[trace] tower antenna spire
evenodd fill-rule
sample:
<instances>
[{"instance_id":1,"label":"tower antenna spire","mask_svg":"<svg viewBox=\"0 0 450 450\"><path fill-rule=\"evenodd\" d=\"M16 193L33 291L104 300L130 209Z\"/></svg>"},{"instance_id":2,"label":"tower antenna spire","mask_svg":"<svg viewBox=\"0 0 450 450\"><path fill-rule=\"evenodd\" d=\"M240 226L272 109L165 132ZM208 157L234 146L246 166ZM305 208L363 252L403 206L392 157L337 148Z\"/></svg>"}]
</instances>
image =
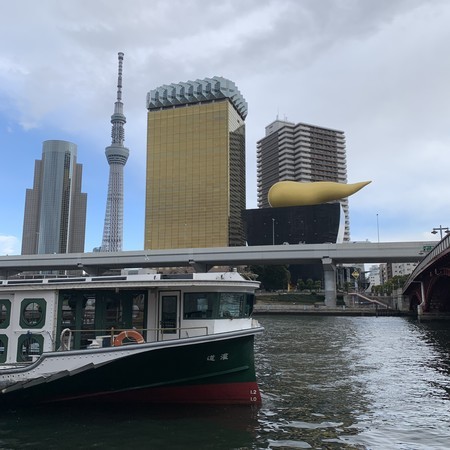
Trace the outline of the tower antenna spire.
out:
<instances>
[{"instance_id":1,"label":"tower antenna spire","mask_svg":"<svg viewBox=\"0 0 450 450\"><path fill-rule=\"evenodd\" d=\"M122 98L122 77L123 59L124 55L121 51L118 54L118 74L117 93L117 102L121 102Z\"/></svg>"},{"instance_id":2,"label":"tower antenna spire","mask_svg":"<svg viewBox=\"0 0 450 450\"><path fill-rule=\"evenodd\" d=\"M125 122L126 124L126 119L123 113L122 92L122 79L123 61L124 55L121 51L118 54L118 70L117 93L117 99L115 103L113 116L111 116L112 130L111 134L112 138L112 147L117 145L122 146L125 138L124 127Z\"/></svg>"}]
</instances>

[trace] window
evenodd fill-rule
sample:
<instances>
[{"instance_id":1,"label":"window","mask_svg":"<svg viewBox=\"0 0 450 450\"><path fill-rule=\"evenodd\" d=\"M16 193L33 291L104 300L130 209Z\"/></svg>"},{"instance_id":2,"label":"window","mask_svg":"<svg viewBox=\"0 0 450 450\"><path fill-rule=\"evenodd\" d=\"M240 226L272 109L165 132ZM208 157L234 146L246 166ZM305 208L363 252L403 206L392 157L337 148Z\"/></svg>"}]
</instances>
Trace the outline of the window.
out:
<instances>
[{"instance_id":1,"label":"window","mask_svg":"<svg viewBox=\"0 0 450 450\"><path fill-rule=\"evenodd\" d=\"M250 317L253 307L254 295L250 294L234 292L224 292L220 293L187 293L184 295L183 310L183 319L219 319L242 318Z\"/></svg>"},{"instance_id":2,"label":"window","mask_svg":"<svg viewBox=\"0 0 450 450\"><path fill-rule=\"evenodd\" d=\"M183 315L184 319L209 319L213 318L213 310L214 306L217 310L218 300L218 293L186 293L184 296L184 304Z\"/></svg>"},{"instance_id":3,"label":"window","mask_svg":"<svg viewBox=\"0 0 450 450\"><path fill-rule=\"evenodd\" d=\"M33 356L37 356L42 353L43 345L43 337L44 336L30 333L19 336L18 343L18 348L17 361L33 361Z\"/></svg>"},{"instance_id":4,"label":"window","mask_svg":"<svg viewBox=\"0 0 450 450\"><path fill-rule=\"evenodd\" d=\"M222 293L220 297L220 301L219 318L233 318L246 317L249 315L245 313L245 294L241 293Z\"/></svg>"},{"instance_id":5,"label":"window","mask_svg":"<svg viewBox=\"0 0 450 450\"><path fill-rule=\"evenodd\" d=\"M40 328L44 326L45 322L46 303L44 299L23 299L21 309L20 326L23 328Z\"/></svg>"},{"instance_id":6,"label":"window","mask_svg":"<svg viewBox=\"0 0 450 450\"><path fill-rule=\"evenodd\" d=\"M8 337L5 335L0 335L0 363L4 363L6 361L8 346Z\"/></svg>"},{"instance_id":7,"label":"window","mask_svg":"<svg viewBox=\"0 0 450 450\"><path fill-rule=\"evenodd\" d=\"M139 329L141 328L145 328L144 323L145 318L144 317L145 308L146 300L145 294L142 293L132 296L133 303L132 304L132 324L133 328Z\"/></svg>"},{"instance_id":8,"label":"window","mask_svg":"<svg viewBox=\"0 0 450 450\"><path fill-rule=\"evenodd\" d=\"M9 326L10 320L10 316L11 304L9 300L5 299L0 299L0 328L6 328Z\"/></svg>"}]
</instances>

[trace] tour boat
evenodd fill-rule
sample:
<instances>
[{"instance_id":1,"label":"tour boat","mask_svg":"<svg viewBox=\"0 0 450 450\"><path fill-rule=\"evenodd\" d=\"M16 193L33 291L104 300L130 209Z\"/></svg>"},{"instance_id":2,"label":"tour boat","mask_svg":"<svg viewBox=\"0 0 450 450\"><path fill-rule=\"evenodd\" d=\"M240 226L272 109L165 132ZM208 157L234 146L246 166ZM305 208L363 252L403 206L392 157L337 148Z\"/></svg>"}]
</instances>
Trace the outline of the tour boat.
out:
<instances>
[{"instance_id":1,"label":"tour boat","mask_svg":"<svg viewBox=\"0 0 450 450\"><path fill-rule=\"evenodd\" d=\"M111 276L89 276L0 280L0 405L91 401L143 403L194 403L259 404L261 398L255 375L253 346L255 336L264 330L252 316L254 293L259 283L241 276L235 269L229 272L179 274L127 273Z\"/></svg>"}]
</instances>

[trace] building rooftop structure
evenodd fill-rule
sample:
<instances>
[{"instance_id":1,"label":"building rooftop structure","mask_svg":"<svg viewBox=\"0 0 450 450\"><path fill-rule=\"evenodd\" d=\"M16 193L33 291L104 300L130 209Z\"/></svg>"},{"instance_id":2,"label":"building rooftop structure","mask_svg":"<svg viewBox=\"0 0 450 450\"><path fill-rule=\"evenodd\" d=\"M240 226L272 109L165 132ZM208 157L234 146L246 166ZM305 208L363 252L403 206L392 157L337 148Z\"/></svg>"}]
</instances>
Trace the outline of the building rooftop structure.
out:
<instances>
[{"instance_id":1,"label":"building rooftop structure","mask_svg":"<svg viewBox=\"0 0 450 450\"><path fill-rule=\"evenodd\" d=\"M247 117L248 107L247 103L235 84L235 83L222 77L215 76L211 78L199 79L192 81L183 82L164 85L150 91L147 95L147 109L150 110L213 101L228 98L243 120Z\"/></svg>"}]
</instances>

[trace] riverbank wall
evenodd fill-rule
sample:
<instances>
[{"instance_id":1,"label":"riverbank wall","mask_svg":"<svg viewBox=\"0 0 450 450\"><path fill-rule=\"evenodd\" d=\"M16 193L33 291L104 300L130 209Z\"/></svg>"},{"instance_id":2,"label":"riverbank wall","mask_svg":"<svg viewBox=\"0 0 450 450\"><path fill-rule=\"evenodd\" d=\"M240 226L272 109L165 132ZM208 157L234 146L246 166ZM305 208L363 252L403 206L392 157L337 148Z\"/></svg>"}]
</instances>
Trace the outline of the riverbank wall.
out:
<instances>
[{"instance_id":1,"label":"riverbank wall","mask_svg":"<svg viewBox=\"0 0 450 450\"><path fill-rule=\"evenodd\" d=\"M413 311L402 311L393 309L381 308L370 305L371 306L346 306L328 307L324 305L287 304L275 304L261 303L257 302L254 307L253 314L256 315L280 315L284 314L295 315L318 315L341 316L371 316L375 317L382 316L414 316Z\"/></svg>"}]
</instances>

